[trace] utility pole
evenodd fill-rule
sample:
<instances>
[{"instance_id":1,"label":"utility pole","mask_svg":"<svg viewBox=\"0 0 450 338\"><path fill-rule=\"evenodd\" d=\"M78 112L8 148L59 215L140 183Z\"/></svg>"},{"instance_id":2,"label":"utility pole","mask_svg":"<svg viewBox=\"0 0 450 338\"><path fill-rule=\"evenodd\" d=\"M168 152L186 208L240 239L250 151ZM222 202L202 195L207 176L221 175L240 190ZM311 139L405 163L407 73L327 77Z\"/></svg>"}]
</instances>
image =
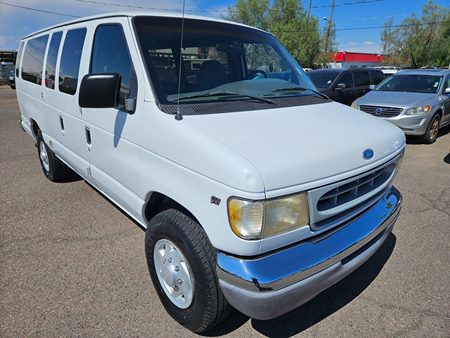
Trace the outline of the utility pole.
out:
<instances>
[{"instance_id":1,"label":"utility pole","mask_svg":"<svg viewBox=\"0 0 450 338\"><path fill-rule=\"evenodd\" d=\"M326 33L325 41L324 56L324 60L327 60L328 58L328 48L332 22L335 4L335 0L332 0L331 12L330 15Z\"/></svg>"},{"instance_id":2,"label":"utility pole","mask_svg":"<svg viewBox=\"0 0 450 338\"><path fill-rule=\"evenodd\" d=\"M312 0L309 1L308 15L307 13L308 19L310 17L310 13L312 4Z\"/></svg>"}]
</instances>

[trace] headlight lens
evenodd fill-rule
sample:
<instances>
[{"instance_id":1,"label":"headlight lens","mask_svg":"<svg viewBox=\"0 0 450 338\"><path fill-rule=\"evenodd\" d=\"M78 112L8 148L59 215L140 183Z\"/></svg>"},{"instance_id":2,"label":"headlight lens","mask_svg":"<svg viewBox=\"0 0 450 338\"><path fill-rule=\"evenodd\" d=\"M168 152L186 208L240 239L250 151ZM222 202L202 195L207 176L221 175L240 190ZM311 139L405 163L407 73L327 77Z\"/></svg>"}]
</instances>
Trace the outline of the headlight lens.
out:
<instances>
[{"instance_id":1,"label":"headlight lens","mask_svg":"<svg viewBox=\"0 0 450 338\"><path fill-rule=\"evenodd\" d=\"M421 106L407 109L405 113L405 115L418 115L425 114L429 112L430 112L432 107L429 105L424 105L426 106Z\"/></svg>"},{"instance_id":2,"label":"headlight lens","mask_svg":"<svg viewBox=\"0 0 450 338\"><path fill-rule=\"evenodd\" d=\"M355 109L359 109L357 104L355 100L353 103L352 101L351 107Z\"/></svg>"},{"instance_id":3,"label":"headlight lens","mask_svg":"<svg viewBox=\"0 0 450 338\"><path fill-rule=\"evenodd\" d=\"M230 225L234 233L239 237L245 239L259 239L269 237L286 232L305 225L309 224L309 208L306 193L302 193L286 197L263 201L249 201L238 199L230 199L228 205L229 219Z\"/></svg>"}]
</instances>

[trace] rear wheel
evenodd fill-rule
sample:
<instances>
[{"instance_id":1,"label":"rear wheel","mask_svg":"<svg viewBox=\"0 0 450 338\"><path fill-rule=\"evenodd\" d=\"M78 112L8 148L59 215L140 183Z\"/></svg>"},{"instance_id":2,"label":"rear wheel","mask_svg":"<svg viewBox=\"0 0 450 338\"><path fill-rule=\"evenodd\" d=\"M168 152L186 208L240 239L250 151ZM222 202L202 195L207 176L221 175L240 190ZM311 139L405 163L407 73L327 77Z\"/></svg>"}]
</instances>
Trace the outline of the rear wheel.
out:
<instances>
[{"instance_id":1,"label":"rear wheel","mask_svg":"<svg viewBox=\"0 0 450 338\"><path fill-rule=\"evenodd\" d=\"M42 134L40 130L38 130L37 135L37 146L39 158L41 165L42 170L45 176L50 180L55 182L63 180L67 177L70 171L68 167L59 159L57 157L49 147L48 147L43 139Z\"/></svg>"},{"instance_id":2,"label":"rear wheel","mask_svg":"<svg viewBox=\"0 0 450 338\"><path fill-rule=\"evenodd\" d=\"M176 209L169 209L158 214L151 220L146 232L145 241L146 257L149 270L153 283L160 299L167 312L178 322L190 330L197 333L206 331L225 319L229 312L230 306L221 292L215 270L215 253L203 229L193 220Z\"/></svg>"},{"instance_id":3,"label":"rear wheel","mask_svg":"<svg viewBox=\"0 0 450 338\"><path fill-rule=\"evenodd\" d=\"M436 141L439 130L440 122L440 115L436 114L432 119L425 133L422 137L422 139L423 143L430 144L434 143Z\"/></svg>"}]
</instances>

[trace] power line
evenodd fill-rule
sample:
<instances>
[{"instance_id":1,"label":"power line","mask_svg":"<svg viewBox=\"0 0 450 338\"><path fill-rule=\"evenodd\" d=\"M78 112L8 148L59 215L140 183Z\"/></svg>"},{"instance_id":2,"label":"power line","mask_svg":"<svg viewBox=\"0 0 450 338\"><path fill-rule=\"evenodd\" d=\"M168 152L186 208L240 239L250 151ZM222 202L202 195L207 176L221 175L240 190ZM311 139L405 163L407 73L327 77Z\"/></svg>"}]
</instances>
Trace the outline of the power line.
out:
<instances>
[{"instance_id":1,"label":"power line","mask_svg":"<svg viewBox=\"0 0 450 338\"><path fill-rule=\"evenodd\" d=\"M0 0L0 4L13 7L49 14L59 15L64 16L76 18L81 18L78 16L72 15L58 12L43 10L30 7L15 5L1 1ZM391 28L404 27L419 26L428 25L441 24L449 22L450 20L443 21L429 22L406 24L402 24L387 26ZM334 29L337 31L365 30L374 29L381 29L386 27L384 26L371 26L367 27L361 27L339 28ZM283 30L284 31L272 31L272 33L290 33L288 32L297 33L307 33L313 30L306 31L292 30L287 31ZM92 0L76 0L75 1L96 3L103 4ZM116 4L117 6L122 7L127 5ZM169 9L161 9L168 11L174 11ZM133 8L137 8L134 5Z\"/></svg>"},{"instance_id":2,"label":"power line","mask_svg":"<svg viewBox=\"0 0 450 338\"><path fill-rule=\"evenodd\" d=\"M181 9L171 9L152 7L143 6L135 5L129 5L110 2L91 0L71 0L76 2L95 4L100 5L104 5L116 7L128 8L149 10L164 11L181 12ZM237 9L230 8L225 10L221 9L214 10L186 9L185 12L204 13L223 13L236 12ZM386 0L362 0L360 1L351 1L343 3L335 4L335 7L348 6L355 5L382 2ZM330 5L318 5L309 7L315 9L320 8L324 8L333 7ZM272 9L267 10L268 11L278 11L278 9ZM267 9L262 9L260 11L264 11Z\"/></svg>"},{"instance_id":3,"label":"power line","mask_svg":"<svg viewBox=\"0 0 450 338\"><path fill-rule=\"evenodd\" d=\"M0 4L8 6L13 7L24 9L32 11L40 12L44 13L57 15L75 18L81 18L78 16L72 15L58 12L43 10L29 7L17 5L12 5L14 4L7 3L0 1Z\"/></svg>"},{"instance_id":4,"label":"power line","mask_svg":"<svg viewBox=\"0 0 450 338\"><path fill-rule=\"evenodd\" d=\"M362 27L358 27L344 28L334 29L337 31L364 30L373 29L380 29L390 27L388 28L407 27L416 26L433 25L446 23L450 22L450 20L446 20L442 21L428 22L409 24L402 24L386 26L380 26ZM271 31L271 33L306 33L314 31L315 30L307 30L303 31L295 30L278 30L276 31Z\"/></svg>"},{"instance_id":5,"label":"power line","mask_svg":"<svg viewBox=\"0 0 450 338\"><path fill-rule=\"evenodd\" d=\"M353 5L366 4L370 3L381 2L385 0L364 0L362 1L347 2L345 3L335 4L334 7L349 6ZM321 5L317 6L313 6L310 8L323 8L332 7L332 5Z\"/></svg>"}]
</instances>

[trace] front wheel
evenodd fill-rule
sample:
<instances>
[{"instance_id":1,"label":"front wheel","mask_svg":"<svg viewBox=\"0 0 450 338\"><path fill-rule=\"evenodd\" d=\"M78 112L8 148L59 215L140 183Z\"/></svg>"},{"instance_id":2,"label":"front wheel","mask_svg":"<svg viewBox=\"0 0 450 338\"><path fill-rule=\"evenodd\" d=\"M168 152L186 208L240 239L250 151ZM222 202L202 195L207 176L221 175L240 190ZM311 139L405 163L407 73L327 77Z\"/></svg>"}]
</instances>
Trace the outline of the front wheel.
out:
<instances>
[{"instance_id":1,"label":"front wheel","mask_svg":"<svg viewBox=\"0 0 450 338\"><path fill-rule=\"evenodd\" d=\"M436 114L432 119L425 133L422 137L422 139L423 143L430 144L434 143L436 141L439 130L440 122L440 115Z\"/></svg>"},{"instance_id":2,"label":"front wheel","mask_svg":"<svg viewBox=\"0 0 450 338\"><path fill-rule=\"evenodd\" d=\"M146 232L145 241L145 246L148 268L154 285L159 297L167 312L178 322L190 330L198 333L206 331L225 319L229 312L230 306L221 292L215 270L215 253L203 229L193 220L176 209L169 209L158 214L151 220Z\"/></svg>"}]
</instances>

